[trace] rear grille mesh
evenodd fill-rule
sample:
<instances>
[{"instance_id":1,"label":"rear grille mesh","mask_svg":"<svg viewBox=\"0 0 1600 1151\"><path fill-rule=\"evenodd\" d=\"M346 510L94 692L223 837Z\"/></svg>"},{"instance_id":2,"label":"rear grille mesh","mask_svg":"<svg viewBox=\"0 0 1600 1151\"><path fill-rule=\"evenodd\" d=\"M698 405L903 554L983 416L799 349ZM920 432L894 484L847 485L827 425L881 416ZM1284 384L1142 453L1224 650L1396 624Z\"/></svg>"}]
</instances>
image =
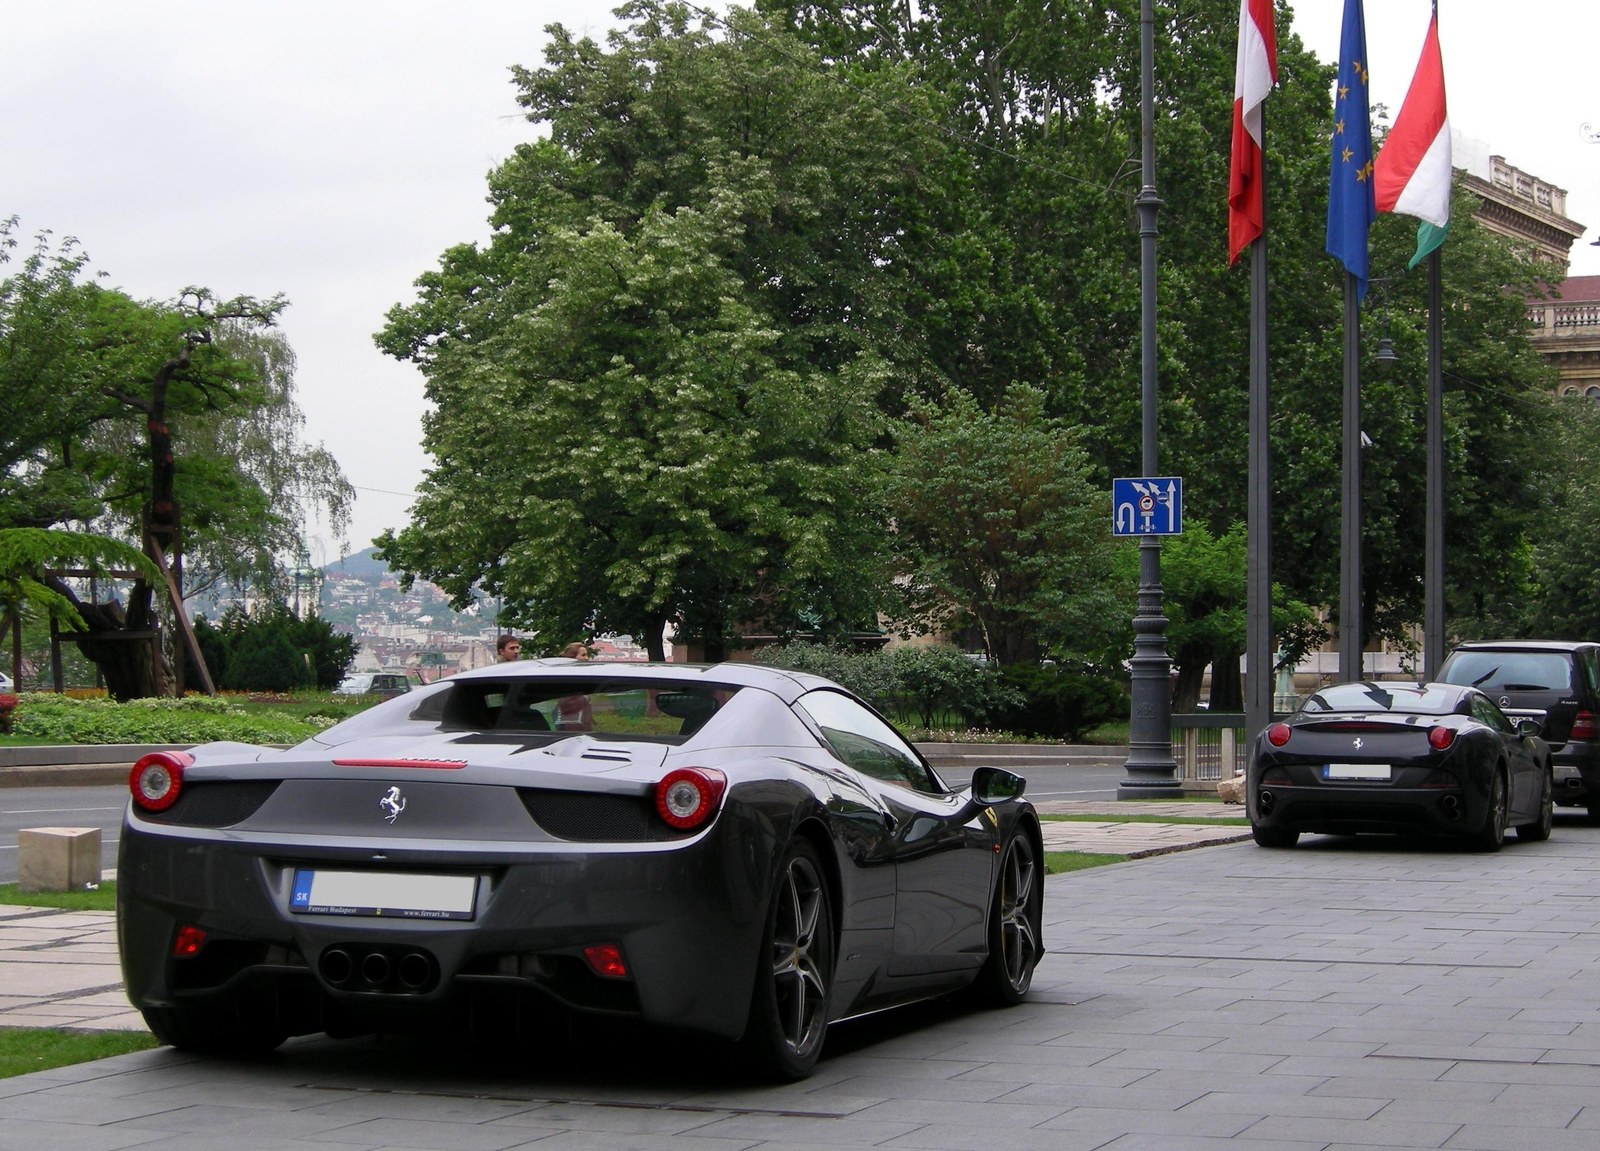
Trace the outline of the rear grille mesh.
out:
<instances>
[{"instance_id":1,"label":"rear grille mesh","mask_svg":"<svg viewBox=\"0 0 1600 1151\"><path fill-rule=\"evenodd\" d=\"M653 801L648 797L548 789L518 788L519 797L532 818L548 833L562 839L583 842L648 842L680 839L691 833L672 828L656 814Z\"/></svg>"},{"instance_id":2,"label":"rear grille mesh","mask_svg":"<svg viewBox=\"0 0 1600 1151\"><path fill-rule=\"evenodd\" d=\"M281 783L276 780L248 780L244 781L203 781L184 784L173 806L163 811L155 812L140 810L138 814L141 819L151 822L189 827L221 828L240 823L254 814L272 795Z\"/></svg>"}]
</instances>

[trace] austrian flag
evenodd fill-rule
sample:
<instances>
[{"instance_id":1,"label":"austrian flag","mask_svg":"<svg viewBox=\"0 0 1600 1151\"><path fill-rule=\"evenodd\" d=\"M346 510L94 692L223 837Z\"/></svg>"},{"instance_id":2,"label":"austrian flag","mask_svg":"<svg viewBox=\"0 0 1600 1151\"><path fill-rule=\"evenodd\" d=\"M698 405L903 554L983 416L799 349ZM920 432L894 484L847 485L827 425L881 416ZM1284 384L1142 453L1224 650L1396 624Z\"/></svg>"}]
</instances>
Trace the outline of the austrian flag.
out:
<instances>
[{"instance_id":1,"label":"austrian flag","mask_svg":"<svg viewBox=\"0 0 1600 1151\"><path fill-rule=\"evenodd\" d=\"M1276 81L1276 49L1273 0L1241 0L1240 29L1238 39L1229 195L1229 242L1230 264L1263 232L1263 127L1262 104Z\"/></svg>"},{"instance_id":2,"label":"austrian flag","mask_svg":"<svg viewBox=\"0 0 1600 1151\"><path fill-rule=\"evenodd\" d=\"M1430 24L1416 72L1393 127L1375 161L1375 196L1377 211L1413 215L1423 221L1411 267L1443 242L1448 229L1452 172L1451 134L1448 116L1436 13Z\"/></svg>"}]
</instances>

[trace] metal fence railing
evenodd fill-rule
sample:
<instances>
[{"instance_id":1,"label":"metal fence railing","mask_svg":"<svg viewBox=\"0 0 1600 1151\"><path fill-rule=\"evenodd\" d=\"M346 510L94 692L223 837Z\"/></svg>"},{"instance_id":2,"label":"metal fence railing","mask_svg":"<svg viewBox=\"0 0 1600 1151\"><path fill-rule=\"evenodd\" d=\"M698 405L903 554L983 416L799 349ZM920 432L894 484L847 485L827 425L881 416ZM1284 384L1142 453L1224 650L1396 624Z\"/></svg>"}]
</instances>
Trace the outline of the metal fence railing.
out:
<instances>
[{"instance_id":1,"label":"metal fence railing","mask_svg":"<svg viewBox=\"0 0 1600 1151\"><path fill-rule=\"evenodd\" d=\"M1202 712L1172 715L1172 753L1185 785L1214 785L1246 770L1249 746L1244 736L1245 718L1243 714Z\"/></svg>"}]
</instances>

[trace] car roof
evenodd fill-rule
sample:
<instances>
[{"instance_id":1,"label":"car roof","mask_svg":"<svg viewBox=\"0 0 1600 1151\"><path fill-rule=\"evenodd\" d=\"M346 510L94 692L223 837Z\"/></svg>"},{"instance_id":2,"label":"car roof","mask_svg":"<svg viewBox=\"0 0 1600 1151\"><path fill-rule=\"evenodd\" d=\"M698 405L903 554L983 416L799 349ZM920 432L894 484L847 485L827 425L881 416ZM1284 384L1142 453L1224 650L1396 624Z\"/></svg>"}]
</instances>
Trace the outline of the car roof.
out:
<instances>
[{"instance_id":1,"label":"car roof","mask_svg":"<svg viewBox=\"0 0 1600 1151\"><path fill-rule=\"evenodd\" d=\"M1497 641L1471 641L1458 644L1452 651L1524 651L1569 653L1579 649L1600 646L1592 641L1516 640L1501 640Z\"/></svg>"},{"instance_id":2,"label":"car roof","mask_svg":"<svg viewBox=\"0 0 1600 1151\"><path fill-rule=\"evenodd\" d=\"M790 704L807 692L821 688L839 688L833 681L813 675L744 662L704 663L641 663L618 661L546 658L497 664L461 673L450 678L457 680L484 678L539 678L572 679L575 672L586 678L604 678L610 680L638 680L643 686L654 680L681 683L698 680L709 686L754 687L769 691Z\"/></svg>"}]
</instances>

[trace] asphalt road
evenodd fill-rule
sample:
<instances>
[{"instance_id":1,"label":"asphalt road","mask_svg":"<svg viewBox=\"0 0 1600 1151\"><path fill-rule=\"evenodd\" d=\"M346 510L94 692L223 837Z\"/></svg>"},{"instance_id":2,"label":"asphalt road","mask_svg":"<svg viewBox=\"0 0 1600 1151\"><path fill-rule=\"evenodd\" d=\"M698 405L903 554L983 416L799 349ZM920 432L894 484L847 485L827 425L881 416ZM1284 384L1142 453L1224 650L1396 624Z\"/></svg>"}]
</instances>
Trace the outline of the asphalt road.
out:
<instances>
[{"instance_id":1,"label":"asphalt road","mask_svg":"<svg viewBox=\"0 0 1600 1151\"><path fill-rule=\"evenodd\" d=\"M118 835L128 792L125 785L102 786L15 788L0 788L0 883L11 883L17 880L17 832L23 828L50 826L102 827L102 868L115 867Z\"/></svg>"},{"instance_id":2,"label":"asphalt road","mask_svg":"<svg viewBox=\"0 0 1600 1151\"><path fill-rule=\"evenodd\" d=\"M128 790L122 785L96 786L23 788L0 788L0 884L17 881L17 831L23 828L45 826L102 827L102 868L115 867L118 834ZM1115 800L1117 787L1124 774L1120 766L1029 767L1027 797L1036 800ZM964 786L968 781L947 772L946 784L953 787Z\"/></svg>"}]
</instances>

